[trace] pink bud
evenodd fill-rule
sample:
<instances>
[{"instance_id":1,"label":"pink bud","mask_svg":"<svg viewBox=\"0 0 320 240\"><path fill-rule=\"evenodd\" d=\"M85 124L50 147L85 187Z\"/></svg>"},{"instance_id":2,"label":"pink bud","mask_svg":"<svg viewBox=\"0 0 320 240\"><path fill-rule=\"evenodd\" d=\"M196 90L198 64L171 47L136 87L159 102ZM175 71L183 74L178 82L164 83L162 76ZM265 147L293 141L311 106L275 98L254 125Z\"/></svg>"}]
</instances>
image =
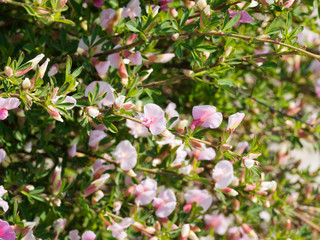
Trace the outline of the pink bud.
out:
<instances>
[{"instance_id":1,"label":"pink bud","mask_svg":"<svg viewBox=\"0 0 320 240\"><path fill-rule=\"evenodd\" d=\"M170 8L170 15L174 18L176 18L178 15L178 13L175 8Z\"/></svg>"},{"instance_id":2,"label":"pink bud","mask_svg":"<svg viewBox=\"0 0 320 240\"><path fill-rule=\"evenodd\" d=\"M62 183L61 178L61 166L56 166L53 174L52 183L52 187L53 195L57 195L59 193L61 186Z\"/></svg>"},{"instance_id":3,"label":"pink bud","mask_svg":"<svg viewBox=\"0 0 320 240\"><path fill-rule=\"evenodd\" d=\"M26 69L15 72L15 74L14 75L18 77L19 76L26 74L28 72L38 64L44 56L44 54L39 54L41 55L37 55L34 59L32 59L29 61L28 62L32 63L31 66L30 66L27 68Z\"/></svg>"},{"instance_id":4,"label":"pink bud","mask_svg":"<svg viewBox=\"0 0 320 240\"><path fill-rule=\"evenodd\" d=\"M13 71L12 68L11 68L7 66L4 68L4 70L5 74L9 77L11 77L13 75Z\"/></svg>"},{"instance_id":5,"label":"pink bud","mask_svg":"<svg viewBox=\"0 0 320 240\"><path fill-rule=\"evenodd\" d=\"M290 8L293 4L295 0L288 0L283 6L283 8Z\"/></svg>"},{"instance_id":6,"label":"pink bud","mask_svg":"<svg viewBox=\"0 0 320 240\"><path fill-rule=\"evenodd\" d=\"M59 5L60 8L62 8L66 5L67 1L68 0L60 0L58 5Z\"/></svg>"},{"instance_id":7,"label":"pink bud","mask_svg":"<svg viewBox=\"0 0 320 240\"><path fill-rule=\"evenodd\" d=\"M63 120L59 112L56 108L51 105L50 104L47 108L47 111L50 115L51 116L56 120L62 122L63 122Z\"/></svg>"}]
</instances>

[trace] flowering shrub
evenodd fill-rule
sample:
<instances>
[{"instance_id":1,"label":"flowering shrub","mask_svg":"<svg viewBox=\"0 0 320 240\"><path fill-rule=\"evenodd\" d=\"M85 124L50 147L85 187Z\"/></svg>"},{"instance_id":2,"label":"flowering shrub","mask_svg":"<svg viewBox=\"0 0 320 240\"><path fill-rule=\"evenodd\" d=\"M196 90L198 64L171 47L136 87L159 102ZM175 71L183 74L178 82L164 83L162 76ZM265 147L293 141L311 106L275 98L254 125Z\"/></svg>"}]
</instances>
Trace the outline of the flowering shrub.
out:
<instances>
[{"instance_id":1,"label":"flowering shrub","mask_svg":"<svg viewBox=\"0 0 320 240\"><path fill-rule=\"evenodd\" d=\"M211 0L157 0L151 1L129 0L79 0L25 1L3 0L0 4L1 39L0 110L0 239L69 239L73 240L114 239L203 239L318 239L320 234L320 213L318 168L319 158L313 160L312 169L301 169L301 161L294 160L294 152L306 146L319 147L319 129L320 63L319 46L320 8L317 0L302 1L263 0L259 1Z\"/></svg>"}]
</instances>

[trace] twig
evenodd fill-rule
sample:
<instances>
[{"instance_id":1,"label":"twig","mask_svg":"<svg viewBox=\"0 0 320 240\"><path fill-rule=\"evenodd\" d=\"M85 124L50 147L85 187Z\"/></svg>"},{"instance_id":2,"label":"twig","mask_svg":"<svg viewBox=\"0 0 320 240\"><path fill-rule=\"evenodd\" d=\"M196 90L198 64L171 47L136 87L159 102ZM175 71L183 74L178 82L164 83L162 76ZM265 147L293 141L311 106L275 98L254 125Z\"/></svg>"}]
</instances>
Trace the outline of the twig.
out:
<instances>
[{"instance_id":1,"label":"twig","mask_svg":"<svg viewBox=\"0 0 320 240\"><path fill-rule=\"evenodd\" d=\"M314 223L306 217L294 211L290 211L290 213L294 214L293 215L301 220L306 223L315 230L319 232L320 234L320 227Z\"/></svg>"}]
</instances>

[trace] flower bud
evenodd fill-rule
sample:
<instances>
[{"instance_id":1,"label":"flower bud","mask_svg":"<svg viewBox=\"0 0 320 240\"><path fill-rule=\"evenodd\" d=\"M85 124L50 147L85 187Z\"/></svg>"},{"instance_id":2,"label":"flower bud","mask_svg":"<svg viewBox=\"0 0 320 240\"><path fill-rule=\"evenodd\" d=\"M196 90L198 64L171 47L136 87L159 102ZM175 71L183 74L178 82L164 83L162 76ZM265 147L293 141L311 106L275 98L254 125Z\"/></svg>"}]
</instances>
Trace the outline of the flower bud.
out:
<instances>
[{"instance_id":1,"label":"flower bud","mask_svg":"<svg viewBox=\"0 0 320 240\"><path fill-rule=\"evenodd\" d=\"M59 112L56 108L51 105L49 105L47 109L47 111L50 115L51 116L56 120L62 122L63 122L63 120Z\"/></svg>"},{"instance_id":2,"label":"flower bud","mask_svg":"<svg viewBox=\"0 0 320 240\"><path fill-rule=\"evenodd\" d=\"M211 12L210 9L211 11L210 6L211 5L207 5L203 11L204 12L206 16L210 16Z\"/></svg>"},{"instance_id":3,"label":"flower bud","mask_svg":"<svg viewBox=\"0 0 320 240\"><path fill-rule=\"evenodd\" d=\"M193 231L190 231L188 237L192 240L199 240L199 239Z\"/></svg>"},{"instance_id":4,"label":"flower bud","mask_svg":"<svg viewBox=\"0 0 320 240\"><path fill-rule=\"evenodd\" d=\"M33 185L28 184L28 185L23 186L23 191L28 192L29 192L35 189Z\"/></svg>"},{"instance_id":5,"label":"flower bud","mask_svg":"<svg viewBox=\"0 0 320 240\"><path fill-rule=\"evenodd\" d=\"M126 174L131 177L135 177L138 175L131 169L127 171L126 170Z\"/></svg>"},{"instance_id":6,"label":"flower bud","mask_svg":"<svg viewBox=\"0 0 320 240\"><path fill-rule=\"evenodd\" d=\"M62 8L66 5L67 1L68 0L60 0L58 5L60 9L61 8Z\"/></svg>"},{"instance_id":7,"label":"flower bud","mask_svg":"<svg viewBox=\"0 0 320 240\"><path fill-rule=\"evenodd\" d=\"M162 162L160 158L155 158L152 162L152 166L155 167L160 164L162 163L160 162Z\"/></svg>"},{"instance_id":8,"label":"flower bud","mask_svg":"<svg viewBox=\"0 0 320 240\"><path fill-rule=\"evenodd\" d=\"M25 78L25 79L22 83L22 87L23 89L27 89L31 87L31 80L30 82L29 78Z\"/></svg>"},{"instance_id":9,"label":"flower bud","mask_svg":"<svg viewBox=\"0 0 320 240\"><path fill-rule=\"evenodd\" d=\"M155 224L155 228L157 232L161 231L161 225L159 221L156 221Z\"/></svg>"},{"instance_id":10,"label":"flower bud","mask_svg":"<svg viewBox=\"0 0 320 240\"><path fill-rule=\"evenodd\" d=\"M240 201L237 199L235 199L233 203L233 207L235 211L239 211L240 209Z\"/></svg>"},{"instance_id":11,"label":"flower bud","mask_svg":"<svg viewBox=\"0 0 320 240\"><path fill-rule=\"evenodd\" d=\"M175 41L179 39L179 33L176 33L172 35L171 38L174 42Z\"/></svg>"},{"instance_id":12,"label":"flower bud","mask_svg":"<svg viewBox=\"0 0 320 240\"><path fill-rule=\"evenodd\" d=\"M170 8L170 15L174 18L176 18L178 15L178 13L175 8Z\"/></svg>"},{"instance_id":13,"label":"flower bud","mask_svg":"<svg viewBox=\"0 0 320 240\"><path fill-rule=\"evenodd\" d=\"M207 5L206 0L198 0L197 3L196 3L200 11L203 11L206 7Z\"/></svg>"},{"instance_id":14,"label":"flower bud","mask_svg":"<svg viewBox=\"0 0 320 240\"><path fill-rule=\"evenodd\" d=\"M220 149L221 149L222 153L223 152L230 150L232 147L231 145L227 144L223 144Z\"/></svg>"},{"instance_id":15,"label":"flower bud","mask_svg":"<svg viewBox=\"0 0 320 240\"><path fill-rule=\"evenodd\" d=\"M225 194L229 196L237 196L238 194L239 193L235 190L231 188L228 187L220 190Z\"/></svg>"},{"instance_id":16,"label":"flower bud","mask_svg":"<svg viewBox=\"0 0 320 240\"><path fill-rule=\"evenodd\" d=\"M190 230L190 226L189 224L185 224L182 226L181 235L181 240L186 240L188 237Z\"/></svg>"},{"instance_id":17,"label":"flower bud","mask_svg":"<svg viewBox=\"0 0 320 240\"><path fill-rule=\"evenodd\" d=\"M190 70L183 70L183 74L186 76L191 78L194 77L194 73L195 75L194 71Z\"/></svg>"},{"instance_id":18,"label":"flower bud","mask_svg":"<svg viewBox=\"0 0 320 240\"><path fill-rule=\"evenodd\" d=\"M5 74L9 77L11 77L13 75L13 71L12 68L11 68L7 66L4 68L4 70Z\"/></svg>"},{"instance_id":19,"label":"flower bud","mask_svg":"<svg viewBox=\"0 0 320 240\"><path fill-rule=\"evenodd\" d=\"M58 198L52 198L51 202L54 207L60 207L61 205L61 200Z\"/></svg>"},{"instance_id":20,"label":"flower bud","mask_svg":"<svg viewBox=\"0 0 320 240\"><path fill-rule=\"evenodd\" d=\"M177 125L176 128L179 133L182 133L185 129L188 124L188 120L180 120Z\"/></svg>"},{"instance_id":21,"label":"flower bud","mask_svg":"<svg viewBox=\"0 0 320 240\"><path fill-rule=\"evenodd\" d=\"M87 107L86 110L89 116L93 118L97 117L99 114L100 113L99 110L93 107Z\"/></svg>"},{"instance_id":22,"label":"flower bud","mask_svg":"<svg viewBox=\"0 0 320 240\"><path fill-rule=\"evenodd\" d=\"M52 189L53 195L57 195L59 193L61 186L62 182L61 177L61 170L62 170L61 166L56 166L53 174L52 183Z\"/></svg>"},{"instance_id":23,"label":"flower bud","mask_svg":"<svg viewBox=\"0 0 320 240\"><path fill-rule=\"evenodd\" d=\"M120 211L122 204L122 202L120 201L116 201L115 203L114 201L113 210L115 212L116 212Z\"/></svg>"},{"instance_id":24,"label":"flower bud","mask_svg":"<svg viewBox=\"0 0 320 240\"><path fill-rule=\"evenodd\" d=\"M100 190L99 190L97 191L96 191L92 199L92 203L95 204L97 204L101 198L102 199L104 197L104 193Z\"/></svg>"}]
</instances>

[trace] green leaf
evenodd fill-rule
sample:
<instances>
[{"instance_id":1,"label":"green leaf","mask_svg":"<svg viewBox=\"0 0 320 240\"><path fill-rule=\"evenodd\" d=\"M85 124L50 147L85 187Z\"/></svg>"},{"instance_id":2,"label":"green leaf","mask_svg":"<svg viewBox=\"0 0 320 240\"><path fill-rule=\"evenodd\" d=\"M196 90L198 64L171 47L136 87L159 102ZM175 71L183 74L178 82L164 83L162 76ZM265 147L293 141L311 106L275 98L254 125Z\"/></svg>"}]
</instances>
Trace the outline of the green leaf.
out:
<instances>
[{"instance_id":1,"label":"green leaf","mask_svg":"<svg viewBox=\"0 0 320 240\"><path fill-rule=\"evenodd\" d=\"M172 117L167 123L166 125L168 129L173 123L174 122L178 119L177 115L176 117Z\"/></svg>"},{"instance_id":2,"label":"green leaf","mask_svg":"<svg viewBox=\"0 0 320 240\"><path fill-rule=\"evenodd\" d=\"M188 19L190 13L188 8L186 8L183 13L180 21L180 27L183 27Z\"/></svg>"},{"instance_id":3,"label":"green leaf","mask_svg":"<svg viewBox=\"0 0 320 240\"><path fill-rule=\"evenodd\" d=\"M83 69L82 65L81 67L77 68L72 74L72 75L74 78L78 77L81 73Z\"/></svg>"},{"instance_id":4,"label":"green leaf","mask_svg":"<svg viewBox=\"0 0 320 240\"><path fill-rule=\"evenodd\" d=\"M178 57L178 58L182 58L183 57L183 53L182 48L180 44L177 44L176 53Z\"/></svg>"},{"instance_id":5,"label":"green leaf","mask_svg":"<svg viewBox=\"0 0 320 240\"><path fill-rule=\"evenodd\" d=\"M222 79L217 81L218 83L218 85L222 86L233 87L234 85L233 81L228 79Z\"/></svg>"},{"instance_id":6,"label":"green leaf","mask_svg":"<svg viewBox=\"0 0 320 240\"><path fill-rule=\"evenodd\" d=\"M138 27L136 23L132 21L130 21L126 23L127 28L131 31L137 33L141 32L140 31L137 27Z\"/></svg>"},{"instance_id":7,"label":"green leaf","mask_svg":"<svg viewBox=\"0 0 320 240\"><path fill-rule=\"evenodd\" d=\"M216 47L211 45L199 45L194 48L198 51L204 52L208 52L213 53L211 52L216 52Z\"/></svg>"},{"instance_id":8,"label":"green leaf","mask_svg":"<svg viewBox=\"0 0 320 240\"><path fill-rule=\"evenodd\" d=\"M70 56L68 54L67 58L66 69L66 76L68 73L69 75L71 70L72 64L72 60Z\"/></svg>"},{"instance_id":9,"label":"green leaf","mask_svg":"<svg viewBox=\"0 0 320 240\"><path fill-rule=\"evenodd\" d=\"M228 29L233 27L240 19L241 15L239 12L238 14L231 18L230 21L227 22L222 29L222 31L224 31ZM227 16L226 17L227 19Z\"/></svg>"},{"instance_id":10,"label":"green leaf","mask_svg":"<svg viewBox=\"0 0 320 240\"><path fill-rule=\"evenodd\" d=\"M102 119L103 123L108 130L113 133L117 133L118 131L118 130L115 125L114 125L109 121L105 119Z\"/></svg>"}]
</instances>

